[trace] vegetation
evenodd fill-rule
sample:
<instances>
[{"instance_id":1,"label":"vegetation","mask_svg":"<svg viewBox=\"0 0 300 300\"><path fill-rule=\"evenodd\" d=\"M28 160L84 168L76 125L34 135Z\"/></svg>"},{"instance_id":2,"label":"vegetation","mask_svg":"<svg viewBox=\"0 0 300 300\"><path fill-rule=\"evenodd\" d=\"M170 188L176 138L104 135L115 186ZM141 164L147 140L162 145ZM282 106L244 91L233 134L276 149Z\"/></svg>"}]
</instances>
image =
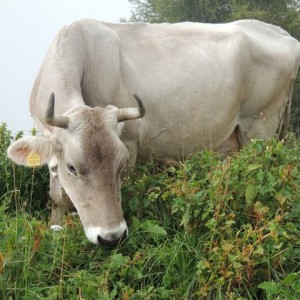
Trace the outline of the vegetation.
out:
<instances>
[{"instance_id":1,"label":"vegetation","mask_svg":"<svg viewBox=\"0 0 300 300\"><path fill-rule=\"evenodd\" d=\"M153 23L168 22L172 23L176 22L191 21L197 22L220 23L228 22L241 19L256 19L280 26L300 41L300 1L298 0L203 0L134 0L128 0L134 7L130 21L140 21ZM297 78L296 77L292 106L292 116L291 129L300 137L300 71Z\"/></svg>"},{"instance_id":2,"label":"vegetation","mask_svg":"<svg viewBox=\"0 0 300 300\"><path fill-rule=\"evenodd\" d=\"M86 238L77 215L65 216L63 230L59 232L50 230L47 225L49 217L48 198L48 168L31 169L14 165L6 156L6 150L11 141L22 136L22 131L13 137L4 123L0 127L0 299L46 299L50 300L71 299L265 299L300 299L300 159L300 143L292 134L283 141L272 139L268 141L255 140L241 151L223 159L218 154L208 150L191 155L177 167L163 166L151 161L146 164L138 164L137 169L124 181L122 190L124 211L129 225L129 236L117 249L109 250L92 245ZM175 22L179 21L224 22L245 18L254 18L279 25L300 40L300 2L295 0L264 0L256 1L234 0L209 1L203 0L128 0L135 6L131 20L151 22ZM294 131L299 127L300 89L298 76L294 95L292 123Z\"/></svg>"},{"instance_id":3,"label":"vegetation","mask_svg":"<svg viewBox=\"0 0 300 300\"><path fill-rule=\"evenodd\" d=\"M7 129L6 124L2 123L0 126L0 199L1 203L10 203L10 211L26 210L28 212L37 216L40 214L44 215L44 211L49 199L47 190L49 181L48 170L47 168L37 169L24 168L13 163L11 160L7 159L6 150L13 139L11 132ZM14 138L17 139L23 135L23 132L18 132ZM31 134L35 135L35 130L33 130Z\"/></svg>"},{"instance_id":4,"label":"vegetation","mask_svg":"<svg viewBox=\"0 0 300 300\"><path fill-rule=\"evenodd\" d=\"M146 164L139 164L136 171L125 179L122 190L124 211L129 225L129 236L117 249L111 250L100 248L87 241L77 215L67 215L64 220L64 229L59 232L50 230L47 225L49 213L45 200L47 196L47 169L26 169L12 164L6 157L6 149L12 139L10 131L2 124L0 131L1 140L0 147L0 299L193 299L300 299L300 293L300 159L300 143L291 135L284 141L271 140L265 141L255 140L241 151L226 158L221 158L215 153L207 150L192 155L178 167L162 166L150 161Z\"/></svg>"},{"instance_id":5,"label":"vegetation","mask_svg":"<svg viewBox=\"0 0 300 300\"><path fill-rule=\"evenodd\" d=\"M155 22L180 22L187 21L213 23L222 23L240 19L256 19L271 23L282 27L300 40L300 1L296 0L220 0L214 0L210 1L204 0L166 0L162 1L158 0L128 0L134 7L130 21Z\"/></svg>"}]
</instances>

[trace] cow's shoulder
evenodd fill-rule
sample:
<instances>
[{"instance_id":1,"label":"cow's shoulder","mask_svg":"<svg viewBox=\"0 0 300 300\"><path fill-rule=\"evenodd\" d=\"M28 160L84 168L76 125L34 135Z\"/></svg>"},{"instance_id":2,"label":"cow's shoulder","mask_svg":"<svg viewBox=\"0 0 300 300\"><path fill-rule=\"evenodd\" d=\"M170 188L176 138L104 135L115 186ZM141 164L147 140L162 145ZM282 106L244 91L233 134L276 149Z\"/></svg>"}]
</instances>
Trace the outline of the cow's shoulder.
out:
<instances>
[{"instance_id":1,"label":"cow's shoulder","mask_svg":"<svg viewBox=\"0 0 300 300\"><path fill-rule=\"evenodd\" d=\"M99 38L100 35L104 39L111 36L116 36L115 29L111 28L110 23L108 23L92 19L80 19L69 24L63 27L57 37L57 39L72 39L80 36L83 40Z\"/></svg>"}]
</instances>

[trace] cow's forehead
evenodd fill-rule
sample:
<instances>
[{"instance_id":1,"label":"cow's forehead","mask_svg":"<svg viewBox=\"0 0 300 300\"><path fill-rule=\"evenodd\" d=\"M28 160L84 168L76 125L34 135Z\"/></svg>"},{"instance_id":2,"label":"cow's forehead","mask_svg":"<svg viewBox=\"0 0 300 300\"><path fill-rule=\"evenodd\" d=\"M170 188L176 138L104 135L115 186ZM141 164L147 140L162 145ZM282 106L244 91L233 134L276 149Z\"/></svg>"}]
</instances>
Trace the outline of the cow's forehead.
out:
<instances>
[{"instance_id":1,"label":"cow's forehead","mask_svg":"<svg viewBox=\"0 0 300 300\"><path fill-rule=\"evenodd\" d=\"M99 124L101 120L101 117L103 120L104 110L104 109L99 107L95 108L92 108L85 106L83 107L76 108L67 112L66 115L71 123L71 125L75 126L79 128L86 123L92 122L91 121L91 119L95 119L97 118Z\"/></svg>"},{"instance_id":2,"label":"cow's forehead","mask_svg":"<svg viewBox=\"0 0 300 300\"><path fill-rule=\"evenodd\" d=\"M112 110L107 110L100 107L93 108L85 107L81 107L68 112L66 115L69 119L69 125L67 129L57 128L54 137L55 140L59 142L66 151L68 147L68 152L74 152L78 153L80 152L87 157L93 157L103 155L108 152L113 152L121 144L116 141L117 137L116 132L118 124L116 115L114 114Z\"/></svg>"},{"instance_id":3,"label":"cow's forehead","mask_svg":"<svg viewBox=\"0 0 300 300\"><path fill-rule=\"evenodd\" d=\"M106 128L109 130L112 124L116 124L116 116L110 111L100 107L91 108L86 106L82 107L76 108L67 112L66 115L69 119L68 127L67 132L68 134L81 135L89 135L94 134L95 130L100 131Z\"/></svg>"}]
</instances>

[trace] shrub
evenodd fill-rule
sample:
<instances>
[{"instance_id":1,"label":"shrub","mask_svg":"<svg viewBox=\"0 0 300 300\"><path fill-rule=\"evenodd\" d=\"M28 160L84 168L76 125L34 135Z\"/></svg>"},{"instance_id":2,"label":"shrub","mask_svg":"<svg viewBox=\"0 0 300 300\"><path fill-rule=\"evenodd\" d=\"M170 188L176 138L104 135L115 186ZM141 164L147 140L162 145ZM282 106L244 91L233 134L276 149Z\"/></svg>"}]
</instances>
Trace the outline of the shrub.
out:
<instances>
[{"instance_id":1,"label":"shrub","mask_svg":"<svg viewBox=\"0 0 300 300\"><path fill-rule=\"evenodd\" d=\"M0 207L0 299L199 299L300 299L300 201L299 196L300 188L299 157L300 143L291 135L285 140L254 141L242 150L224 159L214 152L203 151L190 156L177 167L159 165L152 161L145 164L138 163L136 170L124 180L122 192L124 210L129 226L129 236L116 250L103 249L89 243L85 237L78 216L65 216L63 232L50 232L44 219L36 219L42 215L12 204L5 195ZM3 164L10 167L1 169L1 178L5 178L7 170L11 170L12 165L4 159ZM9 175L3 182L8 183L5 193L10 194ZM24 197L19 192L16 196L18 203L23 203ZM35 194L30 194L26 201L36 201ZM11 140L10 133L6 130L7 146ZM21 184L26 185L33 181L30 177Z\"/></svg>"},{"instance_id":2,"label":"shrub","mask_svg":"<svg viewBox=\"0 0 300 300\"><path fill-rule=\"evenodd\" d=\"M278 295L299 295L299 280L300 252L299 234L300 224L300 204L299 200L300 184L299 162L300 144L293 136L289 136L286 141L278 141L274 139L267 141L255 140L238 153L223 159L211 151L204 151L190 156L179 169L169 167L160 172L154 171L152 163L146 168L143 164L139 170L143 172L124 189L132 196L135 204L135 198L143 195L143 199L131 213L141 213L147 207L147 218L156 218L164 228L168 228L168 239L177 238L179 232L188 236L191 255L188 261L192 261L193 266L189 272L198 278L195 283L192 276L188 281L195 284L188 297L215 299L220 294L220 299L240 296L258 298L263 288L269 296L268 284L279 286L276 290ZM283 286L289 289L286 294L279 292ZM276 296L273 289L272 297Z\"/></svg>"}]
</instances>

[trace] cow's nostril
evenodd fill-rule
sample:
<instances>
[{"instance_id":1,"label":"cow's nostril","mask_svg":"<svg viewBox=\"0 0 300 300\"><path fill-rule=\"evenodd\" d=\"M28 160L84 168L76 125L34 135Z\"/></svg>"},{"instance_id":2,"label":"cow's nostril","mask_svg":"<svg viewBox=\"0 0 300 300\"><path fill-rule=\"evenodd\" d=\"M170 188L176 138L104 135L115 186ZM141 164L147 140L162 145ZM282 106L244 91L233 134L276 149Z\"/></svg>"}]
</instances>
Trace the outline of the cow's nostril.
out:
<instances>
[{"instance_id":1,"label":"cow's nostril","mask_svg":"<svg viewBox=\"0 0 300 300\"><path fill-rule=\"evenodd\" d=\"M110 240L105 239L98 235L97 239L99 244L102 246L109 248L112 248L117 246L126 238L127 234L127 230L125 230L121 236L119 238Z\"/></svg>"}]
</instances>

